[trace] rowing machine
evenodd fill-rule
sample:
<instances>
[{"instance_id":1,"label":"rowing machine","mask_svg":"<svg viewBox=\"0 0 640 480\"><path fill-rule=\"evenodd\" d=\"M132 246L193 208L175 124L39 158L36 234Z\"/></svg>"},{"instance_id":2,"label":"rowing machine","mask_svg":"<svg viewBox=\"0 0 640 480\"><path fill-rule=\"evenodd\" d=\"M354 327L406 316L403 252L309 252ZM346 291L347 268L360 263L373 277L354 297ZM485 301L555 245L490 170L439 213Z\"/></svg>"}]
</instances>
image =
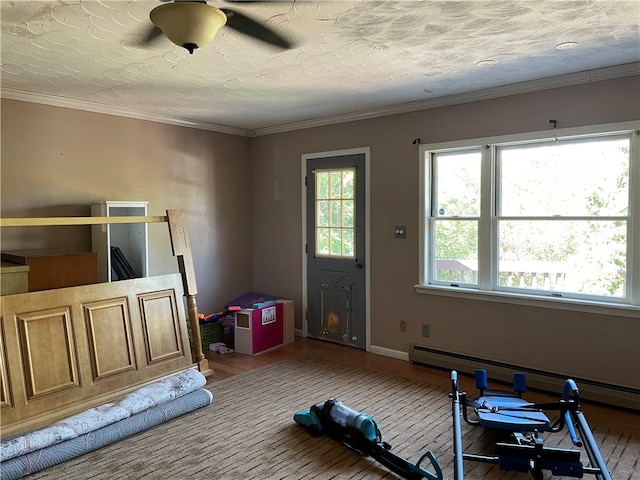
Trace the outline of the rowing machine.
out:
<instances>
[{"instance_id":1,"label":"rowing machine","mask_svg":"<svg viewBox=\"0 0 640 480\"><path fill-rule=\"evenodd\" d=\"M597 480L612 480L584 415L580 409L578 388L572 378L565 381L562 399L557 402L532 404L521 398L526 389L526 379L523 373L514 373L514 392L487 391L487 375L485 370L475 370L476 387L481 391L479 398L473 401L468 399L466 393L460 392L456 371L451 371L452 393L452 407L454 438L454 480L464 480L463 459L498 464L500 470L530 473L534 480L542 480L544 469L556 475L580 478L586 473L595 475ZM479 455L463 453L460 414L467 424L511 432L513 443L497 443L494 456ZM580 450L546 447L539 436L539 432L558 432L566 426L573 445L585 448L590 466L584 466L580 460ZM545 414L545 410L561 412L558 419L552 423ZM469 418L468 409L473 409L476 419Z\"/></svg>"}]
</instances>

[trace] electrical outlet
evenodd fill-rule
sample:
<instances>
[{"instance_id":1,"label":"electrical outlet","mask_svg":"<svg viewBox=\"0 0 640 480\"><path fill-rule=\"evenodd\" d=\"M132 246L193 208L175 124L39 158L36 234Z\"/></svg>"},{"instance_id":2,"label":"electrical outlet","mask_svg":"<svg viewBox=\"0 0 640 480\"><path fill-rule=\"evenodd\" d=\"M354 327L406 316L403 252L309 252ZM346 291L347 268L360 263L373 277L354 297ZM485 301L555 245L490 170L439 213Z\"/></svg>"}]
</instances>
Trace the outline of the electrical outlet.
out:
<instances>
[{"instance_id":1,"label":"electrical outlet","mask_svg":"<svg viewBox=\"0 0 640 480\"><path fill-rule=\"evenodd\" d=\"M430 337L430 325L426 324L422 324L422 337Z\"/></svg>"},{"instance_id":2,"label":"electrical outlet","mask_svg":"<svg viewBox=\"0 0 640 480\"><path fill-rule=\"evenodd\" d=\"M407 326L406 320L402 319L400 321L400 331L402 332L406 332Z\"/></svg>"},{"instance_id":3,"label":"electrical outlet","mask_svg":"<svg viewBox=\"0 0 640 480\"><path fill-rule=\"evenodd\" d=\"M394 228L394 232L395 238L403 238L403 239L407 238L406 235L406 229L407 229L406 225L396 225Z\"/></svg>"}]
</instances>

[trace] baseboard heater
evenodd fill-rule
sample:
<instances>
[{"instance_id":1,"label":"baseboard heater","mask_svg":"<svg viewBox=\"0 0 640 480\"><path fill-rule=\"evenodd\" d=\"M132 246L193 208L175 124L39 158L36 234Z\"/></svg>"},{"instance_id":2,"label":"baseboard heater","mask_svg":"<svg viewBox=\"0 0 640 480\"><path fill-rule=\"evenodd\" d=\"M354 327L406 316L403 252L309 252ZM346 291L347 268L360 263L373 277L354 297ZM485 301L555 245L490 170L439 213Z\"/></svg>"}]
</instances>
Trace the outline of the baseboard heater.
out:
<instances>
[{"instance_id":1,"label":"baseboard heater","mask_svg":"<svg viewBox=\"0 0 640 480\"><path fill-rule=\"evenodd\" d=\"M518 371L526 372L527 378L527 387L533 390L537 390L560 396L566 377L559 374L481 358L439 350L415 344L411 344L409 348L409 360L413 363L449 370L455 370L462 374L473 375L474 370L480 368L486 369L490 379L499 382L511 383L513 378L513 372ZM581 399L632 410L640 411L640 389L604 383L582 378L571 377L577 382Z\"/></svg>"}]
</instances>

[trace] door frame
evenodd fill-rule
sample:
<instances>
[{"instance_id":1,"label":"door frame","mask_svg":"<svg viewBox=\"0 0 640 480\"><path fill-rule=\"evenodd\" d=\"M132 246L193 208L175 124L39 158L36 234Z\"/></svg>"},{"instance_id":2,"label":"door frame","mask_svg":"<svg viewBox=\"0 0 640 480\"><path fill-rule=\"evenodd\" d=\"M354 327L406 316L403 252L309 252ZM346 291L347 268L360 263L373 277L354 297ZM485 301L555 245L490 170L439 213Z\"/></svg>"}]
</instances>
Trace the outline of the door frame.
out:
<instances>
[{"instance_id":1,"label":"door frame","mask_svg":"<svg viewBox=\"0 0 640 480\"><path fill-rule=\"evenodd\" d=\"M302 257L302 337L307 338L308 330L307 311L308 307L307 288L307 255L306 251L307 239L307 199L305 181L307 174L307 161L313 159L351 155L364 154L365 170L365 264L365 310L364 314L366 335L365 350L370 353L371 347L370 294L370 217L370 147L359 147L350 149L318 152L301 155L302 166L301 170L302 206L302 243L301 247Z\"/></svg>"}]
</instances>

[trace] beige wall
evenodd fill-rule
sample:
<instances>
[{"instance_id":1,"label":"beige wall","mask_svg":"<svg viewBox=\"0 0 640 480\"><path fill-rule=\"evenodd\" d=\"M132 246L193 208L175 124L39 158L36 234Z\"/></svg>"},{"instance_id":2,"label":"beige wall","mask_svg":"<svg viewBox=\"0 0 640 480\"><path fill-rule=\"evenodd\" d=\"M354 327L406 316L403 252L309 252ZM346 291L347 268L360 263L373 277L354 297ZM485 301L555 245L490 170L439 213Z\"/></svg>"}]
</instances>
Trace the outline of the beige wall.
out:
<instances>
[{"instance_id":1,"label":"beige wall","mask_svg":"<svg viewBox=\"0 0 640 480\"><path fill-rule=\"evenodd\" d=\"M369 146L371 150L371 261L369 267L371 275L371 345L407 352L410 342L432 347L616 384L640 387L640 318L618 317L417 294L414 288L419 276L418 213L418 148L411 142L418 137L423 144L550 129L549 119L556 119L560 128L640 119L639 77L630 77L369 120L259 137L251 143L252 172L254 187L253 207L254 231L261 233L254 243L254 286L256 290L272 289L295 300L299 307L302 298L301 283L302 204L301 159L302 154ZM407 240L394 239L393 226L407 224ZM431 338L421 338L421 323L431 324ZM399 332L399 320L407 319L407 333Z\"/></svg>"},{"instance_id":2,"label":"beige wall","mask_svg":"<svg viewBox=\"0 0 640 480\"><path fill-rule=\"evenodd\" d=\"M251 223L249 139L241 137L144 121L3 99L1 106L1 217L68 216L90 215L90 204L106 200L143 200L149 202L149 215L164 215L167 209L184 209L186 214L193 252L199 293L198 304L202 312L217 312L230 299L250 290L252 285L252 228ZM63 248L91 250L90 227L5 228L1 233L2 250L34 248ZM171 253L167 225L152 223L149 227L150 275L177 272L177 264Z\"/></svg>"},{"instance_id":3,"label":"beige wall","mask_svg":"<svg viewBox=\"0 0 640 480\"><path fill-rule=\"evenodd\" d=\"M90 203L105 200L149 200L151 215L162 214L166 208L185 208L193 246L201 311L214 312L232 297L253 289L295 300L297 328L301 328L302 272L302 211L301 158L303 154L361 147L371 148L371 331L371 345L406 352L411 342L452 351L607 382L640 388L640 320L635 318L537 308L417 294L414 287L418 280L418 151L413 139L428 143L549 129L549 119L556 119L560 128L640 119L640 81L637 76L368 120L249 139L185 128L2 99L2 216L88 215ZM90 233L82 229L8 232L2 231L2 248L66 247L90 248ZM168 239L162 229L151 233L152 274L175 268L171 258L167 259ZM393 238L393 225L408 225L407 240ZM423 340L420 331L422 322L431 324L431 337ZM398 331L399 318L407 319L407 333Z\"/></svg>"}]
</instances>

